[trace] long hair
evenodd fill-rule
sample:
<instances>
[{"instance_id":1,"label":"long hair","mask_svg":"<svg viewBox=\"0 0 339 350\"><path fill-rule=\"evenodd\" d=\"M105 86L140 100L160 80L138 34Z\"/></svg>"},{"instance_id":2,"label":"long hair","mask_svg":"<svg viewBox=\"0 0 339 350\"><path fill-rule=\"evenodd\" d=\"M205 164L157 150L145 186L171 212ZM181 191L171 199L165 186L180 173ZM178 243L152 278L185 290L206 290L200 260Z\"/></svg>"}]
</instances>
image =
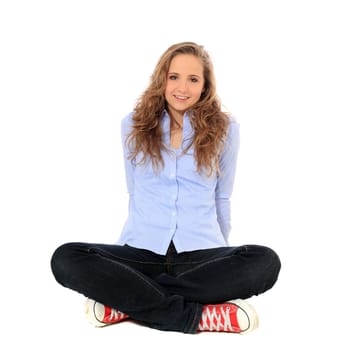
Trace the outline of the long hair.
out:
<instances>
[{"instance_id":1,"label":"long hair","mask_svg":"<svg viewBox=\"0 0 339 350\"><path fill-rule=\"evenodd\" d=\"M226 138L227 131L229 123L229 115L221 110L221 104L216 92L216 84L213 66L210 56L203 47L192 42L184 42L170 46L163 54L156 65L148 87L140 97L134 109L132 130L128 137L127 141L131 151L130 159L136 159L137 154L142 153L140 163L144 163L150 159L154 169L158 169L164 165L164 163L161 151L167 149L162 140L163 133L160 122L163 112L166 107L165 92L167 81L167 76L171 61L176 56L180 54L186 54L193 55L199 59L203 65L204 83L204 89L198 102L193 106L189 112L190 120L194 133L190 145L193 146L197 169L200 173L204 169L210 176L214 171L219 172L219 156Z\"/></svg>"}]
</instances>

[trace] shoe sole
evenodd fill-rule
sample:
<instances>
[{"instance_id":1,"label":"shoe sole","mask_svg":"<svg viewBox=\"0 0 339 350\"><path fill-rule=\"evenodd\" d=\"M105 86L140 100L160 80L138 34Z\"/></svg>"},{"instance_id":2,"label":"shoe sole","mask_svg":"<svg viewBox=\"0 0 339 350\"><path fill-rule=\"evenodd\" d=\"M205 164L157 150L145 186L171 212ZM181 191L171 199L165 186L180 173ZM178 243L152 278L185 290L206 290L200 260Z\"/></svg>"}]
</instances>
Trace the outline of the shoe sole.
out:
<instances>
[{"instance_id":1,"label":"shoe sole","mask_svg":"<svg viewBox=\"0 0 339 350\"><path fill-rule=\"evenodd\" d=\"M104 327L110 324L107 323L104 323L98 320L95 316L95 307L96 301L95 301L91 299L86 299L84 305L85 311L85 315L87 319L90 323L96 327Z\"/></svg>"},{"instance_id":2,"label":"shoe sole","mask_svg":"<svg viewBox=\"0 0 339 350\"><path fill-rule=\"evenodd\" d=\"M248 328L238 333L239 334L246 334L258 328L259 324L259 320L258 315L255 309L250 304L245 301L241 299L238 299L234 300L228 301L228 303L232 303L236 305L242 310L244 311L247 316L249 325Z\"/></svg>"}]
</instances>

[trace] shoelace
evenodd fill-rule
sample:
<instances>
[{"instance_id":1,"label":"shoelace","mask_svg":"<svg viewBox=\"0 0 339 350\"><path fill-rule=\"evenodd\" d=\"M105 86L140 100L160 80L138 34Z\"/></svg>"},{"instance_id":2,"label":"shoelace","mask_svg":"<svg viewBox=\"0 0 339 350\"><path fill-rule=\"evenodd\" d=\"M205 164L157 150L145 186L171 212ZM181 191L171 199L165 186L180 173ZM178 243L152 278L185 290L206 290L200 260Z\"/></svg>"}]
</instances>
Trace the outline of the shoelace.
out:
<instances>
[{"instance_id":1,"label":"shoelace","mask_svg":"<svg viewBox=\"0 0 339 350\"><path fill-rule=\"evenodd\" d=\"M126 316L125 315L125 314L119 311L112 308L111 307L111 311L110 314L108 318L108 321L118 321Z\"/></svg>"},{"instance_id":2,"label":"shoelace","mask_svg":"<svg viewBox=\"0 0 339 350\"><path fill-rule=\"evenodd\" d=\"M202 315L201 321L200 324L201 328L205 330L227 331L233 331L233 329L230 318L230 307L226 305L226 308L222 307L218 307L220 308L220 312L217 312L217 307L207 307Z\"/></svg>"}]
</instances>

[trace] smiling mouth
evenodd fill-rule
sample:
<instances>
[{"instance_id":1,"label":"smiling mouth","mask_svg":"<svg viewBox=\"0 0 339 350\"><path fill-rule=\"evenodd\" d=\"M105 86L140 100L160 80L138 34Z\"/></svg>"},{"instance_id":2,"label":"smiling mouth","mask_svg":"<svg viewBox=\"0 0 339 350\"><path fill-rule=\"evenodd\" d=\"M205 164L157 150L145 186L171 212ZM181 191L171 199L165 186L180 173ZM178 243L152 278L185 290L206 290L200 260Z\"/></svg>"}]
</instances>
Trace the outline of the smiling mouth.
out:
<instances>
[{"instance_id":1,"label":"smiling mouth","mask_svg":"<svg viewBox=\"0 0 339 350\"><path fill-rule=\"evenodd\" d=\"M174 95L175 98L179 100L184 101L188 99L189 97L182 96L178 95Z\"/></svg>"}]
</instances>

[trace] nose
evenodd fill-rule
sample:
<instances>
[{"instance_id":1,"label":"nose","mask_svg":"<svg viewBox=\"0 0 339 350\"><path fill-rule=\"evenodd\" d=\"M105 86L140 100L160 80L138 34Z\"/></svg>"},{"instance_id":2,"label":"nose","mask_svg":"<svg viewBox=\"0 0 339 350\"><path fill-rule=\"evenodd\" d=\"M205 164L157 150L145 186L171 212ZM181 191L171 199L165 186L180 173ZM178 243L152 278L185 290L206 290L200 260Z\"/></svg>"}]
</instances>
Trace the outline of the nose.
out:
<instances>
[{"instance_id":1,"label":"nose","mask_svg":"<svg viewBox=\"0 0 339 350\"><path fill-rule=\"evenodd\" d=\"M177 90L182 93L187 91L187 81L183 80L179 81L181 82L178 82Z\"/></svg>"}]
</instances>

